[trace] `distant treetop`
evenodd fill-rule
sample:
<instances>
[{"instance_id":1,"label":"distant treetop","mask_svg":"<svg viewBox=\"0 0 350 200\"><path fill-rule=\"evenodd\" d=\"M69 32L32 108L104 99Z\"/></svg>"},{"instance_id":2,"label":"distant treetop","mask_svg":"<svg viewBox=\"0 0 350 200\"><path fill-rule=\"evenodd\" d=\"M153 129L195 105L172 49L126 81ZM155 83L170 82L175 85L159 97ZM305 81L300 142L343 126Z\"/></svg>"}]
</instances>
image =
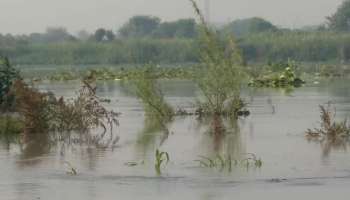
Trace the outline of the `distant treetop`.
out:
<instances>
[{"instance_id":1,"label":"distant treetop","mask_svg":"<svg viewBox=\"0 0 350 200\"><path fill-rule=\"evenodd\" d=\"M254 17L252 18L242 19L236 20L232 22L225 26L224 31L227 33L232 33L236 35L237 36L242 36L254 33L270 31L275 31L279 29L270 22L264 19L258 17Z\"/></svg>"},{"instance_id":2,"label":"distant treetop","mask_svg":"<svg viewBox=\"0 0 350 200\"><path fill-rule=\"evenodd\" d=\"M336 12L331 16L327 17L327 24L329 29L337 31L350 31L350 0L345 0L338 8Z\"/></svg>"}]
</instances>

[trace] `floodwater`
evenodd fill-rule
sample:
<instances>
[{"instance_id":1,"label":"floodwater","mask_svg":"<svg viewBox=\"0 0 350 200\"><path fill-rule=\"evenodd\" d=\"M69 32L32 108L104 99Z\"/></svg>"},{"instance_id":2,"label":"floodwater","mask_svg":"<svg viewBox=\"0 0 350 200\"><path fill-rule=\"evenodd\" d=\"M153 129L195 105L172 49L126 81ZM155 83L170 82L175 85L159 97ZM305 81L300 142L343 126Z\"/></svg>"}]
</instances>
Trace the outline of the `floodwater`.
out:
<instances>
[{"instance_id":1,"label":"floodwater","mask_svg":"<svg viewBox=\"0 0 350 200\"><path fill-rule=\"evenodd\" d=\"M98 84L98 95L112 100L108 107L122 113L119 118L120 124L116 133L121 138L113 148L95 148L94 146L76 145L63 149L49 143L45 138L33 140L27 144L19 145L3 138L0 142L0 199L13 200L33 200L40 199L59 200L63 199L86 200L135 199L192 199L196 200L227 199L311 199L347 199L350 193L350 155L347 151L348 144L325 144L307 140L304 133L309 128L319 127L319 105L332 101L336 108L338 119L345 119L350 113L350 80L334 80L315 85L311 84L288 93L282 90L266 89L245 89L243 94L251 112L250 117L238 119L237 123L225 119L221 120L227 130L223 133L213 133L210 119L199 121L194 117L178 117L172 122L168 124L169 134L164 134L151 119L146 119L140 102L122 87L119 82L107 82ZM253 153L264 162L261 168L237 166L231 171L200 167L198 162L199 156L214 157L218 155L229 155L237 159L243 158L248 153ZM181 81L167 81L161 83L167 100L176 107L191 109L198 92L191 82ZM68 82L66 83L47 83L39 85L40 89L53 91L56 95L73 96L79 88L79 82ZM157 148L170 154L170 163L162 169L162 175L158 176L154 169L154 153ZM76 176L67 174L68 168L67 161L79 172ZM137 162L136 166L125 165L129 162Z\"/></svg>"}]
</instances>

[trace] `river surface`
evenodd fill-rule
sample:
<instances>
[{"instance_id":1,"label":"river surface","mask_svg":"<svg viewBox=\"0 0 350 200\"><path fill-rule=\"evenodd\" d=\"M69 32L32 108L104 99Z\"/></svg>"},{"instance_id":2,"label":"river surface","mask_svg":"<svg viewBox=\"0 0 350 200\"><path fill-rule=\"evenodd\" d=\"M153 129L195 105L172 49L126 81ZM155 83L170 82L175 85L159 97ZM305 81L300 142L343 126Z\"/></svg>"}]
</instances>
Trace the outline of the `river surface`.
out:
<instances>
[{"instance_id":1,"label":"river surface","mask_svg":"<svg viewBox=\"0 0 350 200\"><path fill-rule=\"evenodd\" d=\"M178 117L172 122L168 124L169 134L165 134L144 115L142 104L118 82L106 82L98 84L98 96L112 100L107 106L121 113L119 120L120 124L116 132L121 139L111 148L97 148L93 146L76 145L63 150L54 145L49 145L43 141L32 142L31 144L19 144L2 138L0 142L0 199L9 200L34 200L38 199L53 200L71 200L150 199L191 199L195 200L228 199L331 199L329 198L346 199L350 196L350 155L347 151L348 143L328 144L306 140L305 133L306 129L319 127L320 114L318 105L331 101L336 108L336 116L339 120L348 117L350 113L350 80L333 80L305 86L289 92L271 89L244 89L243 97L249 103L248 108L252 113L249 117L239 119L236 123L226 119L221 120L227 130L222 134L216 134L211 131L211 119L198 121L195 116L185 117ZM166 81L161 84L167 100L176 107L192 109L198 94L196 87L188 81ZM200 167L198 160L200 155L213 158L217 155L229 155L238 160L245 157L251 152L263 161L262 168L236 166L230 171L224 169ZM43 83L38 86L41 90L53 91L58 96L73 97L80 86L79 82L67 82L65 83ZM162 175L158 176L154 169L155 149L168 152L170 157L170 162L162 168ZM67 161L79 172L75 176L66 173L69 169ZM136 163L136 166L125 164L129 162Z\"/></svg>"}]
</instances>

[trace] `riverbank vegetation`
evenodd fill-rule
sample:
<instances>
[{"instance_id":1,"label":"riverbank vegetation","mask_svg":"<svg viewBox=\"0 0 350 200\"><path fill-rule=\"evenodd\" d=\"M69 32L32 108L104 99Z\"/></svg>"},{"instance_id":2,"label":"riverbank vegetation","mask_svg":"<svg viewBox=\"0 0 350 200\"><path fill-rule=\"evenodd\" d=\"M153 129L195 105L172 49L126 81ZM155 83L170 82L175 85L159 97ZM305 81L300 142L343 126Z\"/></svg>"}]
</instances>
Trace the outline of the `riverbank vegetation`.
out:
<instances>
[{"instance_id":1,"label":"riverbank vegetation","mask_svg":"<svg viewBox=\"0 0 350 200\"><path fill-rule=\"evenodd\" d=\"M0 42L0 55L8 56L16 65L91 65L95 64L106 65L135 64L146 64L150 62L162 64L197 63L200 61L199 42L199 36L187 39L179 38L172 38L168 39L160 38L138 38L116 39L112 41L103 42L89 41L64 41L57 43L49 43L39 44L31 42L20 43L13 35L14 43ZM348 53L350 49L350 38L349 34L341 32L323 31L316 31L312 32L300 30L281 30L274 32L265 32L249 34L238 38L237 44L242 50L242 54L248 63L256 63L277 62L289 59L295 60L301 62L343 64L349 61Z\"/></svg>"}]
</instances>

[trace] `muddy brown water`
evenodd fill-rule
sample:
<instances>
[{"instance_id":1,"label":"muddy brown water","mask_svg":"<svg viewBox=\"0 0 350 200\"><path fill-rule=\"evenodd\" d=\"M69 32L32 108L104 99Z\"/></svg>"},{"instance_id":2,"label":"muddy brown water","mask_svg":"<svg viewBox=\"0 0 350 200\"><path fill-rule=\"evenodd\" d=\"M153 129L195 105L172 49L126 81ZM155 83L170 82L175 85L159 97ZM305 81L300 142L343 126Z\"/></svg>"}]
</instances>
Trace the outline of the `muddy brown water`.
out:
<instances>
[{"instance_id":1,"label":"muddy brown water","mask_svg":"<svg viewBox=\"0 0 350 200\"><path fill-rule=\"evenodd\" d=\"M348 144L330 145L308 141L304 134L305 129L319 126L319 112L318 105L332 100L336 108L338 119L344 119L350 115L350 80L334 80L315 85L311 84L288 93L282 90L266 89L244 89L244 97L249 104L250 116L238 120L237 124L223 119L226 129L225 134L213 134L210 130L211 120L198 121L195 117L178 117L168 125L171 134L166 135L146 119L139 101L117 82L99 83L98 95L112 100L108 107L122 113L116 134L121 138L114 148L102 149L84 145L77 145L67 148L64 152L56 146L50 145L39 140L30 144L18 144L9 142L2 138L0 142L0 199L9 200L60 199L89 200L128 199L244 199L327 199L331 198L344 199L350 194L350 155L347 151ZM259 168L234 167L232 171L202 168L196 160L201 156L214 157L218 155L229 155L238 159L243 157L248 153L253 153L263 160L263 166ZM191 109L198 92L191 82L183 81L166 81L161 83L168 101L176 107ZM79 82L67 82L65 83L47 83L38 85L41 90L48 90L65 97L74 96L79 87ZM154 169L154 152L158 148L169 153L171 162L162 170L163 175L157 176ZM67 160L78 171L78 175L74 176L67 174ZM137 166L127 166L126 162L137 162Z\"/></svg>"}]
</instances>

